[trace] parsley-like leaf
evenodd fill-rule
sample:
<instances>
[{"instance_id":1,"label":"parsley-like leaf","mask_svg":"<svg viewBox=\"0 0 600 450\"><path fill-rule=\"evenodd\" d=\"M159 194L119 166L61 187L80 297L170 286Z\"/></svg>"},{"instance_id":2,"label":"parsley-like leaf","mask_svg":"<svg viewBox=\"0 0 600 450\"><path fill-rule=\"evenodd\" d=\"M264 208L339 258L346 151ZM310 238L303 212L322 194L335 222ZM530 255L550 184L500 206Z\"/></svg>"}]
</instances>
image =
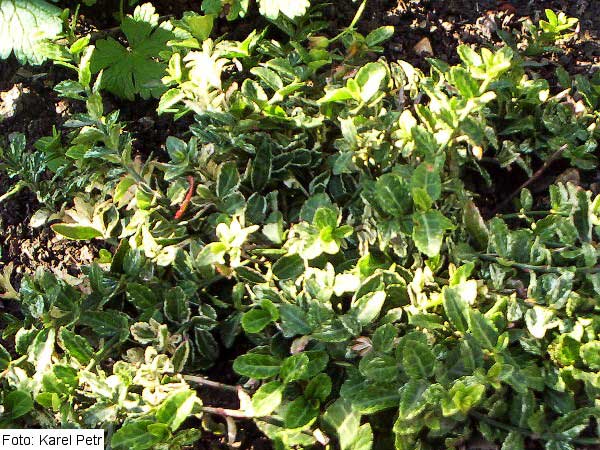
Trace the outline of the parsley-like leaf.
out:
<instances>
[{"instance_id":1,"label":"parsley-like leaf","mask_svg":"<svg viewBox=\"0 0 600 450\"><path fill-rule=\"evenodd\" d=\"M45 58L40 52L36 52L37 44L40 40L55 37L62 31L62 22L59 16L61 12L59 8L41 0L0 0L0 59L7 59L13 51L19 63L41 64Z\"/></svg>"},{"instance_id":2,"label":"parsley-like leaf","mask_svg":"<svg viewBox=\"0 0 600 450\"><path fill-rule=\"evenodd\" d=\"M167 22L159 25L158 21L159 17L152 5L147 3L136 8L133 15L124 18L121 28L127 39L129 45L128 49L111 37L98 41L92 60L91 66L94 73L104 70L102 78L102 87L118 96L132 101L138 93L143 98L158 97L165 91L165 87L160 80L164 74L166 64L158 60L159 53L165 49L168 41L175 38Z\"/></svg>"}]
</instances>

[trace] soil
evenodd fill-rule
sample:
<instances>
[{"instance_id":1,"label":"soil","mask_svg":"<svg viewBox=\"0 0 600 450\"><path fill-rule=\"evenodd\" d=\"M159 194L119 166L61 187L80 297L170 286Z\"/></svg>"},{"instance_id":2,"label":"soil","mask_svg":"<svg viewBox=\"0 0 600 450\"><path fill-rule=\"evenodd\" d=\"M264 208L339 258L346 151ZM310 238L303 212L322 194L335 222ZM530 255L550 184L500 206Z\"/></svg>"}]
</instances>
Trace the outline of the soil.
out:
<instances>
[{"instance_id":1,"label":"soil","mask_svg":"<svg viewBox=\"0 0 600 450\"><path fill-rule=\"evenodd\" d=\"M589 73L600 68L600 3L593 0L526 0L509 2L490 0L369 0L366 11L358 24L359 30L364 33L383 25L395 26L395 35L385 46L385 55L389 60L403 59L422 69L429 67L426 58L431 56L453 63L457 62L456 47L461 44L493 45L500 42L495 29L517 30L525 19L538 20L548 8L579 18L580 30L576 37L553 62L558 62L572 74ZM33 272L39 267L78 276L81 265L89 264L97 255L99 248L93 243L79 243L57 239L48 227L31 228L28 221L39 206L34 196L25 191L0 204L0 270L10 262L14 267L12 282L17 289L22 276ZM16 87L22 92L19 105L14 116L0 122L0 142L5 141L10 133L19 132L26 134L29 146L39 138L51 134L53 126L60 126L70 112L80 110L81 106L59 99L51 87L70 76L65 69L47 64L38 68L20 67L13 58L0 62L0 93L5 93ZM136 139L135 150L143 156L164 154L164 143L167 136L172 135L186 138L190 118L175 122L169 117L160 117L155 113L156 101L123 102L113 98L107 98L106 110L121 109L121 119L130 122L129 128ZM102 6L81 7L80 28L92 32L113 28L118 23L112 11L118 11L119 0L101 0ZM348 0L330 0L325 13L332 26L339 29L350 23L359 3ZM271 446L250 422L237 425L243 449L267 450ZM153 2L161 16L180 16L185 10L199 10L199 0L160 0ZM264 23L259 16L240 24L219 20L216 25L219 33L229 33L231 37L240 37ZM237 408L238 401L235 395L203 388L200 393L207 404ZM507 185L498 187L489 194L493 200L526 180L523 174L505 174L496 179L508 179ZM203 450L227 448L225 436L214 434L207 434L195 447ZM567 168L556 163L541 179L540 183L549 183ZM210 372L223 382L234 382L225 365ZM0 195L9 189L13 181L0 176ZM419 52L418 42L430 44L432 55ZM14 310L12 304L0 304L0 310ZM78 2L69 0L62 3L73 8ZM479 447L467 446L465 450Z\"/></svg>"}]
</instances>

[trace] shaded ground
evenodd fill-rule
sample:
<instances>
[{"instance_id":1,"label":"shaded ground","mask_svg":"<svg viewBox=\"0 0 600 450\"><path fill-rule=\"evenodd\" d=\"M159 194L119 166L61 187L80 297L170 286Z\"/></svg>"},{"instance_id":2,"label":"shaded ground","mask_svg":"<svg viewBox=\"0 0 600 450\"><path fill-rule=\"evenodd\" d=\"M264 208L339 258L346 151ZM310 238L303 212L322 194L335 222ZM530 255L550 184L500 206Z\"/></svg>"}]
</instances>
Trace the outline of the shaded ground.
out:
<instances>
[{"instance_id":1,"label":"shaded ground","mask_svg":"<svg viewBox=\"0 0 600 450\"><path fill-rule=\"evenodd\" d=\"M545 8L550 8L580 19L581 31L561 55L548 62L550 70L554 62L560 63L571 73L588 73L600 67L600 2L592 0L535 0L507 2L488 0L370 0L365 13L358 26L363 33L382 25L394 25L396 32L392 40L385 45L387 59L403 59L421 68L427 68L426 56L415 49L415 45L425 37L429 40L434 57L456 64L456 46L463 43L488 45L499 41L495 29L519 29L523 20L529 18L535 21L542 17ZM30 273L40 266L78 276L80 265L89 263L98 253L94 244L58 240L47 227L32 229L28 222L38 206L34 197L24 192L0 205L0 271L5 263L13 262L15 269L13 280L17 285L23 273ZM19 68L14 59L0 62L0 93L4 93L17 86L23 91L21 103L14 116L0 123L0 143L12 132L24 132L30 144L40 137L51 134L53 125L59 126L68 112L82 106L59 100L51 87L70 75L65 70L47 65L40 68ZM121 109L121 117L130 122L129 128L137 139L134 149L143 154L159 154L168 135L185 136L189 123L184 120L174 123L170 117L157 117L155 101L121 102L115 99L107 99L107 109ZM102 8L82 8L82 28L93 30L113 28L117 22L112 12L118 10L118 0L104 0ZM348 0L332 0L324 12L335 27L342 28L350 22L358 3ZM194 0L160 0L155 3L161 15L179 15L186 10L199 10L200 1ZM266 450L270 447L253 426L242 423L239 428L242 439L242 449ZM235 395L203 388L201 394L208 405L238 407ZM231 24L221 20L217 25L219 32L246 33L262 22L257 18L257 23ZM209 435L197 444L197 448L205 450L223 448L224 437ZM211 378L230 383L235 382L225 360L223 366L211 370ZM548 183L565 170L559 163L540 182ZM503 174L513 188L524 179L522 174ZM12 181L0 178L0 195L9 189ZM504 188L500 186L491 196L497 195ZM0 310L10 306L0 305Z\"/></svg>"}]
</instances>

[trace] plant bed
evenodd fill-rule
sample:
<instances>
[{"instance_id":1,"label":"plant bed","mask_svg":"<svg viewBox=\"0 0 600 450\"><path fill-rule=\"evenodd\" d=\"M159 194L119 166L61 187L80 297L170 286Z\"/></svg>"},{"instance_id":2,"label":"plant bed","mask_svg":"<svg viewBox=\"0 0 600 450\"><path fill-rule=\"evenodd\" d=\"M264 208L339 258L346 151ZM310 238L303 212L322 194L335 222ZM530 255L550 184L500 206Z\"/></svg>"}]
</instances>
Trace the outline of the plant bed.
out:
<instances>
[{"instance_id":1,"label":"plant bed","mask_svg":"<svg viewBox=\"0 0 600 450\"><path fill-rule=\"evenodd\" d=\"M21 67L14 58L2 63L1 90L19 89L14 111L0 123L3 142L0 157L2 295L1 426L104 428L110 448L397 449L471 448L526 449L590 449L599 447L600 338L598 240L600 233L600 188L597 167L599 76L596 70L597 5L569 4L565 15L559 2L531 2L526 6L492 2L282 2L262 0L256 4L237 1L141 3L87 2L74 14L76 1L40 17L63 31L28 48L13 44L19 63L46 63Z\"/></svg>"}]
</instances>

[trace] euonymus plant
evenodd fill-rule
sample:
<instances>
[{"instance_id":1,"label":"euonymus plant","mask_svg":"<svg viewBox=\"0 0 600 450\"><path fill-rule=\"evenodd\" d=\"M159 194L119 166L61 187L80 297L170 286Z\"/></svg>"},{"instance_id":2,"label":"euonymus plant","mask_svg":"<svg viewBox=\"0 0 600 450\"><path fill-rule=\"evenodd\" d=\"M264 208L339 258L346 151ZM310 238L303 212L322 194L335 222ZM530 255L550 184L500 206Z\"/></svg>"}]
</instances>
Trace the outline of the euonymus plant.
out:
<instances>
[{"instance_id":1,"label":"euonymus plant","mask_svg":"<svg viewBox=\"0 0 600 450\"><path fill-rule=\"evenodd\" d=\"M230 445L235 442L235 418L252 418L277 449L324 448L347 450L459 448L478 436L507 450L519 450L534 442L549 450L565 450L599 445L600 339L598 241L600 237L600 197L576 184L556 182L541 196L523 188L507 208L514 211L483 218L479 187L495 183L489 165L530 175L545 161L558 158L581 171L596 168L598 81L557 71L558 89L537 73L531 57L551 51L576 22L548 11L547 20L529 28L522 43L495 48L459 46L457 66L431 58L428 74L403 61L388 61L379 55L394 29L386 26L361 35L354 27L366 3L360 4L354 22L336 36L327 36L319 7L311 10L308 2L259 2L259 8L280 31L256 30L240 42L213 35L213 24L225 7L229 18L242 16L248 2L204 2L202 10L164 21L149 4L140 5L120 23L125 40L72 35L45 45L43 53L75 74L54 88L60 95L85 103L85 112L72 115L62 127L29 150L24 135L13 135L2 153L1 170L16 181L14 190L31 189L43 205L31 222L36 227L47 223L65 239L100 240L105 248L79 278L62 279L41 270L13 290L8 271L0 281L7 297L19 302L23 317L3 313L4 337L15 349L1 351L3 426L104 427L112 449L184 448L215 427L209 416L226 417ZM174 119L191 118L188 133L166 138L163 155L133 154L133 136L117 111L105 111L103 98L112 93L127 99L158 97L157 111ZM195 389L197 383L238 393L239 409L206 407ZM201 375L220 358L240 377L237 387L207 380Z\"/></svg>"}]
</instances>

